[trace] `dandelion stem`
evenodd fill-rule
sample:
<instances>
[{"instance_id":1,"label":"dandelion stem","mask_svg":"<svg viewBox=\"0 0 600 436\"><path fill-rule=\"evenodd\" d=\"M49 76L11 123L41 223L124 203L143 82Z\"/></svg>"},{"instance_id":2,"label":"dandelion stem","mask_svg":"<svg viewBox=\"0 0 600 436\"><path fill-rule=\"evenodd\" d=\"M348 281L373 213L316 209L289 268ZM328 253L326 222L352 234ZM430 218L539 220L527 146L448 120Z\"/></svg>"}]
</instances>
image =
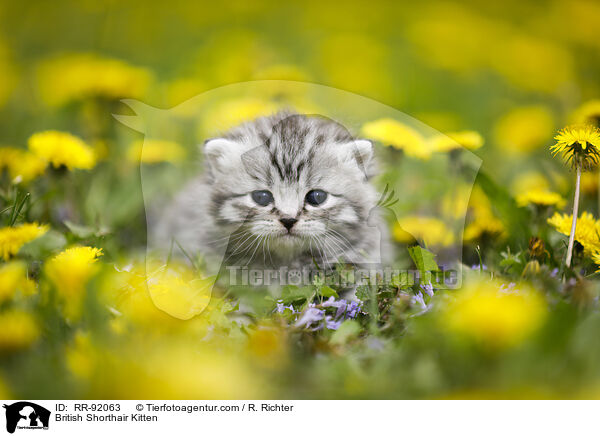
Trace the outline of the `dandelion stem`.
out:
<instances>
[{"instance_id":1,"label":"dandelion stem","mask_svg":"<svg viewBox=\"0 0 600 436\"><path fill-rule=\"evenodd\" d=\"M580 191L581 167L578 165L576 169L576 181L574 198L572 223L568 246L566 261L566 266L569 267L571 266L571 262L576 229L578 212Z\"/></svg>"}]
</instances>

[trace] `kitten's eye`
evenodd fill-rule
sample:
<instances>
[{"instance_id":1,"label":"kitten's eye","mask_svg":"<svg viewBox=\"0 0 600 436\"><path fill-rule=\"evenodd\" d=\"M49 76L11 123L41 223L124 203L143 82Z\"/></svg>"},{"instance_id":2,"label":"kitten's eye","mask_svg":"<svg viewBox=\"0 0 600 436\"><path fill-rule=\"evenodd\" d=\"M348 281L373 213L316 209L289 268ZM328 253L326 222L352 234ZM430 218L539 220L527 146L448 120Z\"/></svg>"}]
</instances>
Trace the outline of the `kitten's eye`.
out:
<instances>
[{"instance_id":1,"label":"kitten's eye","mask_svg":"<svg viewBox=\"0 0 600 436\"><path fill-rule=\"evenodd\" d=\"M307 203L308 203L313 206L317 206L321 204L327 199L327 195L328 195L325 191L321 190L312 190L307 193L305 198Z\"/></svg>"},{"instance_id":2,"label":"kitten's eye","mask_svg":"<svg viewBox=\"0 0 600 436\"><path fill-rule=\"evenodd\" d=\"M272 202L274 201L274 199L272 193L266 190L260 190L256 191L253 191L251 194L252 199L259 205L262 206L266 206Z\"/></svg>"}]
</instances>

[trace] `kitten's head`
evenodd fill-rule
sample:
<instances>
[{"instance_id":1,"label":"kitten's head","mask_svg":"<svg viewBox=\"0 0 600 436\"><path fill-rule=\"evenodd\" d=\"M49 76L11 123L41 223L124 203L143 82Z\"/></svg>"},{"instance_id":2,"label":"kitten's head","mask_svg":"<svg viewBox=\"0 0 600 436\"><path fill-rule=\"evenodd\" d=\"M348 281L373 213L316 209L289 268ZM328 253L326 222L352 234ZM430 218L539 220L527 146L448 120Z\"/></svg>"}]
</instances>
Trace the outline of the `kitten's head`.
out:
<instances>
[{"instance_id":1,"label":"kitten's head","mask_svg":"<svg viewBox=\"0 0 600 436\"><path fill-rule=\"evenodd\" d=\"M241 125L222 137L209 140L204 144L204 152L209 168L211 195L211 212L216 222L233 233L235 230L238 245L253 239L269 246L268 250L295 255L300 251L309 249L322 258L340 257L345 251L358 248L361 234L368 216L376 201L376 193L368 182L372 165L372 143L367 140L353 138L341 125L323 118L281 113Z\"/></svg>"}]
</instances>

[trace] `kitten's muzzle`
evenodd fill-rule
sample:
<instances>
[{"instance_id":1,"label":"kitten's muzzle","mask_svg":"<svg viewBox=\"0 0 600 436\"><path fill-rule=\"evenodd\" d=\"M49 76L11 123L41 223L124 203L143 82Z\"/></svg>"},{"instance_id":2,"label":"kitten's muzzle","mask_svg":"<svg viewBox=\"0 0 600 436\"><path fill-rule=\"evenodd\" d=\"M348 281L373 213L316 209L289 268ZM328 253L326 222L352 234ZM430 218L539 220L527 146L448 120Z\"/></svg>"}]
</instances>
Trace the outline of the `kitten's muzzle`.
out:
<instances>
[{"instance_id":1,"label":"kitten's muzzle","mask_svg":"<svg viewBox=\"0 0 600 436\"><path fill-rule=\"evenodd\" d=\"M288 231L288 232L291 231L291 230L293 226L298 220L294 218L282 218L279 220L282 224Z\"/></svg>"}]
</instances>

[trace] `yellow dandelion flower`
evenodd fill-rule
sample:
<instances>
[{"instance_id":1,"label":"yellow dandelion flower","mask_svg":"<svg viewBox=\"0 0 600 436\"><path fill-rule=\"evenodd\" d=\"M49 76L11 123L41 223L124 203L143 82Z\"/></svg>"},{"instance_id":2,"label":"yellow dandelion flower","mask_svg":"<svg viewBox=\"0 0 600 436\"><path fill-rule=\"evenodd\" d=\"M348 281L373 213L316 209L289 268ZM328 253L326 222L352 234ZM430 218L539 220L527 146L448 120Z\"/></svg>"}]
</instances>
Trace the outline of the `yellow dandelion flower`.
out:
<instances>
[{"instance_id":1,"label":"yellow dandelion flower","mask_svg":"<svg viewBox=\"0 0 600 436\"><path fill-rule=\"evenodd\" d=\"M84 246L75 246L67 249L51 258L47 263L45 267L45 271L48 277L54 284L58 288L60 292L67 296L81 292L87 282L98 269L95 264L99 257L103 255L102 250L94 247Z\"/></svg>"},{"instance_id":2,"label":"yellow dandelion flower","mask_svg":"<svg viewBox=\"0 0 600 436\"><path fill-rule=\"evenodd\" d=\"M427 246L450 246L454 241L454 236L452 231L442 220L433 217L415 216L407 216L399 219L392 229L394 239L403 243L411 243L413 240L411 236L419 240L423 240Z\"/></svg>"},{"instance_id":3,"label":"yellow dandelion flower","mask_svg":"<svg viewBox=\"0 0 600 436\"><path fill-rule=\"evenodd\" d=\"M14 309L0 313L0 350L7 351L14 351L26 348L32 344L38 339L40 332L38 325L32 315L24 311Z\"/></svg>"},{"instance_id":4,"label":"yellow dandelion flower","mask_svg":"<svg viewBox=\"0 0 600 436\"><path fill-rule=\"evenodd\" d=\"M514 109L502 116L498 121L494 127L494 133L495 139L499 147L504 151L515 154L527 154L537 149L545 144L550 137L550 133L554 128L554 122L551 112L543 106L528 106Z\"/></svg>"},{"instance_id":5,"label":"yellow dandelion flower","mask_svg":"<svg viewBox=\"0 0 600 436\"><path fill-rule=\"evenodd\" d=\"M9 173L13 183L28 183L35 179L44 173L48 163L33 153L24 151L20 151L11 164L9 168Z\"/></svg>"},{"instance_id":6,"label":"yellow dandelion flower","mask_svg":"<svg viewBox=\"0 0 600 436\"><path fill-rule=\"evenodd\" d=\"M514 180L511 185L511 191L516 194L527 191L532 190L550 190L550 184L548 180L541 173L534 171L527 171L529 172L520 173Z\"/></svg>"},{"instance_id":7,"label":"yellow dandelion flower","mask_svg":"<svg viewBox=\"0 0 600 436\"><path fill-rule=\"evenodd\" d=\"M151 73L146 69L132 66L120 60L101 57L93 54L67 54L45 60L37 68L37 82L42 99L50 106L59 106L70 102L88 98L99 97L114 100L125 98L140 98L144 96L152 80Z\"/></svg>"},{"instance_id":8,"label":"yellow dandelion flower","mask_svg":"<svg viewBox=\"0 0 600 436\"><path fill-rule=\"evenodd\" d=\"M44 173L47 163L45 161L29 151L11 147L0 147L0 170L7 169L13 183L28 183Z\"/></svg>"},{"instance_id":9,"label":"yellow dandelion flower","mask_svg":"<svg viewBox=\"0 0 600 436\"><path fill-rule=\"evenodd\" d=\"M172 264L153 273L149 278L147 283L149 295L157 308L170 315L176 318L184 320L190 319L204 311L210 302L212 287L215 281L214 278L198 278L188 269L176 268Z\"/></svg>"},{"instance_id":10,"label":"yellow dandelion flower","mask_svg":"<svg viewBox=\"0 0 600 436\"><path fill-rule=\"evenodd\" d=\"M507 285L497 281L468 283L463 289L452 295L448 304L443 311L442 321L444 330L470 338L485 347L496 349L503 349L520 344L538 329L546 318L548 310L546 301L538 292L522 284L518 285Z\"/></svg>"},{"instance_id":11,"label":"yellow dandelion flower","mask_svg":"<svg viewBox=\"0 0 600 436\"><path fill-rule=\"evenodd\" d=\"M133 142L127 152L127 157L129 161L136 163L140 162L150 164L162 162L170 162L174 163L182 161L186 155L184 148L176 142L164 140L148 139Z\"/></svg>"},{"instance_id":12,"label":"yellow dandelion flower","mask_svg":"<svg viewBox=\"0 0 600 436\"><path fill-rule=\"evenodd\" d=\"M565 203L565 199L557 193L545 190L536 190L532 190L526 191L516 197L517 204L522 207L532 204L542 206L555 206L559 208L563 207Z\"/></svg>"},{"instance_id":13,"label":"yellow dandelion flower","mask_svg":"<svg viewBox=\"0 0 600 436\"><path fill-rule=\"evenodd\" d=\"M47 232L50 226L45 225L39 225L36 223L27 223L18 226L10 227L5 227L0 229L0 254L4 260L8 260L12 256L16 255L22 246L31 241L41 236Z\"/></svg>"},{"instance_id":14,"label":"yellow dandelion flower","mask_svg":"<svg viewBox=\"0 0 600 436\"><path fill-rule=\"evenodd\" d=\"M595 252L600 251L600 222L595 219L592 214L584 211L577 221L577 225L574 239L584 246L584 254L591 255ZM559 214L558 212L548 219L548 223L554 227L559 232L567 236L570 236L573 216L565 214Z\"/></svg>"},{"instance_id":15,"label":"yellow dandelion flower","mask_svg":"<svg viewBox=\"0 0 600 436\"><path fill-rule=\"evenodd\" d=\"M91 380L91 396L101 398L130 398L134 395L141 398L192 399L230 399L273 395L266 382L242 360L239 354L213 349L207 347L199 349L198 343L170 340L169 342L149 341L145 345L141 340L139 344L116 350L104 348L94 344L80 347L81 356L73 368Z\"/></svg>"},{"instance_id":16,"label":"yellow dandelion flower","mask_svg":"<svg viewBox=\"0 0 600 436\"><path fill-rule=\"evenodd\" d=\"M20 291L26 295L32 295L35 291L35 282L27 278L27 268L25 262L10 262L0 267L0 303L7 300L11 299L14 295L16 291Z\"/></svg>"},{"instance_id":17,"label":"yellow dandelion flower","mask_svg":"<svg viewBox=\"0 0 600 436\"><path fill-rule=\"evenodd\" d=\"M65 357L67 365L71 372L76 376L83 379L87 379L91 376L93 371L96 351L91 342L90 335L82 332L78 331L74 337L73 344L67 347L65 351Z\"/></svg>"},{"instance_id":18,"label":"yellow dandelion flower","mask_svg":"<svg viewBox=\"0 0 600 436\"><path fill-rule=\"evenodd\" d=\"M30 150L39 157L50 163L56 168L64 165L69 169L90 169L96 164L96 159L93 148L86 144L81 139L66 132L52 131L44 131L33 135L29 138L28 145Z\"/></svg>"},{"instance_id":19,"label":"yellow dandelion flower","mask_svg":"<svg viewBox=\"0 0 600 436\"><path fill-rule=\"evenodd\" d=\"M501 220L491 214L478 214L473 221L468 224L465 228L463 236L464 241L471 242L479 239L486 235L502 237L505 233L505 228Z\"/></svg>"},{"instance_id":20,"label":"yellow dandelion flower","mask_svg":"<svg viewBox=\"0 0 600 436\"><path fill-rule=\"evenodd\" d=\"M435 136L430 142L430 146L433 151L440 152L446 152L461 148L465 148L469 150L476 150L482 147L484 143L483 137L477 131L461 131L457 132L452 132Z\"/></svg>"},{"instance_id":21,"label":"yellow dandelion flower","mask_svg":"<svg viewBox=\"0 0 600 436\"><path fill-rule=\"evenodd\" d=\"M475 186L472 191L469 206L469 211L470 219L464 230L463 241L470 242L479 239L485 235L496 236L504 236L505 232L505 228L502 222L493 214L491 203L483 191L479 186Z\"/></svg>"},{"instance_id":22,"label":"yellow dandelion flower","mask_svg":"<svg viewBox=\"0 0 600 436\"><path fill-rule=\"evenodd\" d=\"M596 99L587 102L583 104L575 110L571 118L574 124L587 124L595 126L600 128L600 99Z\"/></svg>"},{"instance_id":23,"label":"yellow dandelion flower","mask_svg":"<svg viewBox=\"0 0 600 436\"><path fill-rule=\"evenodd\" d=\"M40 158L31 152L11 147L0 147L0 171L7 169L13 183L28 183L44 173L47 165L46 161Z\"/></svg>"},{"instance_id":24,"label":"yellow dandelion flower","mask_svg":"<svg viewBox=\"0 0 600 436\"><path fill-rule=\"evenodd\" d=\"M421 134L412 128L402 123L390 118L384 118L375 121L369 122L363 125L362 130L362 134L369 138L382 143L383 145L402 150L409 156L424 160L430 159L431 151L426 141Z\"/></svg>"},{"instance_id":25,"label":"yellow dandelion flower","mask_svg":"<svg viewBox=\"0 0 600 436\"><path fill-rule=\"evenodd\" d=\"M249 330L247 346L247 350L250 356L263 366L270 368L275 368L283 366L287 361L287 335L285 329L279 328L277 326L263 323L256 326L256 328Z\"/></svg>"},{"instance_id":26,"label":"yellow dandelion flower","mask_svg":"<svg viewBox=\"0 0 600 436\"><path fill-rule=\"evenodd\" d=\"M8 169L14 159L15 154L19 152L17 148L4 146L5 147L0 147L0 171L4 169Z\"/></svg>"},{"instance_id":27,"label":"yellow dandelion flower","mask_svg":"<svg viewBox=\"0 0 600 436\"><path fill-rule=\"evenodd\" d=\"M578 167L584 170L588 170L596 167L600 158L600 129L590 125L578 125L567 127L561 130L555 138L557 142L549 148L554 156L561 155L566 163L570 164L574 169Z\"/></svg>"},{"instance_id":28,"label":"yellow dandelion flower","mask_svg":"<svg viewBox=\"0 0 600 436\"><path fill-rule=\"evenodd\" d=\"M598 270L596 271L600 271L600 251L595 251L592 255L592 260L597 266L598 264Z\"/></svg>"},{"instance_id":29,"label":"yellow dandelion flower","mask_svg":"<svg viewBox=\"0 0 600 436\"><path fill-rule=\"evenodd\" d=\"M102 250L94 247L84 246L75 246L67 249L51 258L45 265L45 274L54 286L60 299L65 303L65 315L69 318L78 318L87 282L95 275L99 268L96 263L98 258L102 255Z\"/></svg>"}]
</instances>

